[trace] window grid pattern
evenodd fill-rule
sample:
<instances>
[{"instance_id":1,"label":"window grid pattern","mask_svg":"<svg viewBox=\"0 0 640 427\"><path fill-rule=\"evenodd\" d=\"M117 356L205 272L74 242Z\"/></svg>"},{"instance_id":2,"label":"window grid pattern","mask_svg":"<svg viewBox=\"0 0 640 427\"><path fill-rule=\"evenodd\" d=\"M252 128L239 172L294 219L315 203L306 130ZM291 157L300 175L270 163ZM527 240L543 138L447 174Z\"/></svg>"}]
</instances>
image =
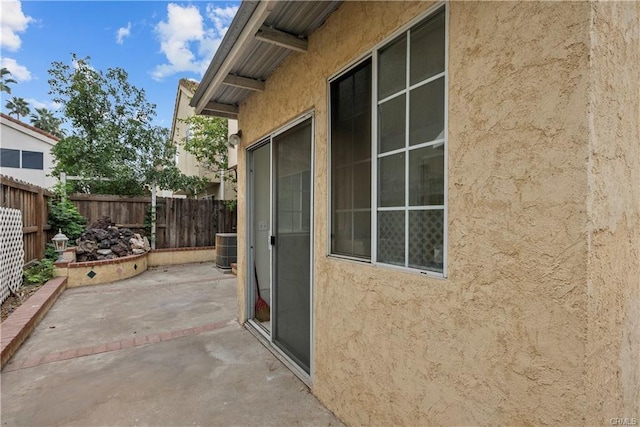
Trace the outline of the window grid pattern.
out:
<instances>
[{"instance_id":1,"label":"window grid pattern","mask_svg":"<svg viewBox=\"0 0 640 427\"><path fill-rule=\"evenodd\" d=\"M443 273L444 233L444 159L446 143L444 121L444 97L446 70L444 58L444 11L442 10L411 29L378 51L379 78L377 82L378 138L376 142L377 162L377 216L376 262L380 263ZM433 61L419 54L422 50L432 55ZM392 71L384 71L388 64L392 64ZM404 59L404 68L398 62L399 58ZM403 75L391 76L393 70ZM384 59L388 53L393 61ZM398 112L399 108L403 108L404 114Z\"/></svg>"},{"instance_id":2,"label":"window grid pattern","mask_svg":"<svg viewBox=\"0 0 640 427\"><path fill-rule=\"evenodd\" d=\"M331 254L371 260L374 264L387 265L439 275L445 274L446 252L445 246L446 234L446 52L446 6L440 8L383 46L372 51L371 59L363 61L330 82L331 130ZM367 158L354 158L344 149L351 150L355 139L345 140L343 117L337 111L343 111L343 92L336 90L339 84L352 77L368 60L372 66L370 83L369 112L371 133L358 132L361 138L368 137L370 150ZM355 175L355 167L370 160L370 181L366 188ZM358 254L353 244L358 241L358 235L370 245L370 251ZM362 194L367 188L371 196L367 206L355 202L356 194ZM353 90L353 104L362 100ZM363 233L364 229L370 230L370 234Z\"/></svg>"}]
</instances>

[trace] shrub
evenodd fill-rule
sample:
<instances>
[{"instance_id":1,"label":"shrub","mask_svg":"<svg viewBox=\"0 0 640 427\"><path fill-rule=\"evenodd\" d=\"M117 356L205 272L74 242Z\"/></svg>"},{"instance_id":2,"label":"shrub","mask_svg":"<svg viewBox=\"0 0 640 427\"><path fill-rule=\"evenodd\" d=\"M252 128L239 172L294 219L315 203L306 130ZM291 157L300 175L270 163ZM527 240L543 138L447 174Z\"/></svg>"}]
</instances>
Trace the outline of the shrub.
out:
<instances>
[{"instance_id":1,"label":"shrub","mask_svg":"<svg viewBox=\"0 0 640 427\"><path fill-rule=\"evenodd\" d=\"M54 262L57 261L59 255L58 254L55 249L55 245L52 243L47 243L45 247L45 252L44 254L46 259L50 260Z\"/></svg>"},{"instance_id":2,"label":"shrub","mask_svg":"<svg viewBox=\"0 0 640 427\"><path fill-rule=\"evenodd\" d=\"M84 230L85 218L80 214L75 206L69 199L63 196L63 191L60 186L56 186L55 195L49 200L49 223L55 231L61 230L69 239L71 246Z\"/></svg>"},{"instance_id":3,"label":"shrub","mask_svg":"<svg viewBox=\"0 0 640 427\"><path fill-rule=\"evenodd\" d=\"M53 261L48 259L44 259L35 263L35 264L24 271L24 277L23 284L39 284L44 283L54 277L55 271L55 267Z\"/></svg>"}]
</instances>

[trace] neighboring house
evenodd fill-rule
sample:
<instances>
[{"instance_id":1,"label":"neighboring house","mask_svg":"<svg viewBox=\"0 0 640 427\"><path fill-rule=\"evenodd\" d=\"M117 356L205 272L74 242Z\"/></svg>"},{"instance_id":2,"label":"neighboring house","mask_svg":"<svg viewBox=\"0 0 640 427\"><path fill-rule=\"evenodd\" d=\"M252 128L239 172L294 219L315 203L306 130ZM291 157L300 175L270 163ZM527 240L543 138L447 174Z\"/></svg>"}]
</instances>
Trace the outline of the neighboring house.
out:
<instances>
[{"instance_id":1,"label":"neighboring house","mask_svg":"<svg viewBox=\"0 0 640 427\"><path fill-rule=\"evenodd\" d=\"M51 188L57 183L57 178L50 176L54 160L50 150L60 139L46 132L0 112L1 131L0 136L0 174L21 180L40 187Z\"/></svg>"},{"instance_id":2,"label":"neighboring house","mask_svg":"<svg viewBox=\"0 0 640 427\"><path fill-rule=\"evenodd\" d=\"M228 147L229 166L232 170L224 172L218 176L198 163L194 155L184 150L184 141L189 135L190 130L187 124L180 121L196 114L189 104L198 86L196 82L186 79L180 79L177 92L171 134L171 142L177 146L176 163L181 172L189 176L206 177L210 183L205 192L195 196L199 198L211 197L218 200L232 200L236 199L235 186L229 178L229 174L235 174L235 167L237 160L236 147ZM158 194L164 197L186 197L182 191L174 194L165 191ZM237 122L230 119L228 124L230 134L237 130Z\"/></svg>"},{"instance_id":3,"label":"neighboring house","mask_svg":"<svg viewBox=\"0 0 640 427\"><path fill-rule=\"evenodd\" d=\"M312 393L349 425L600 425L640 419L640 9L637 2L256 2L243 2L191 102L197 113L237 117L243 136L238 154L238 319L311 386ZM271 322L255 320L256 278L271 307Z\"/></svg>"}]
</instances>

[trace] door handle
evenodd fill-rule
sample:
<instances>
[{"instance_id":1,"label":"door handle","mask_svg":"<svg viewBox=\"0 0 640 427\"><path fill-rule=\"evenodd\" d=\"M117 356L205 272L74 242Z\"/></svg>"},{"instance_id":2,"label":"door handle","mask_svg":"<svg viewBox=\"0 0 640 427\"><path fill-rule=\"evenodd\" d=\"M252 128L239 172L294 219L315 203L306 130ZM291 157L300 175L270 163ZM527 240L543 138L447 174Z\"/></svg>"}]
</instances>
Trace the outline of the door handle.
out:
<instances>
[{"instance_id":1,"label":"door handle","mask_svg":"<svg viewBox=\"0 0 640 427\"><path fill-rule=\"evenodd\" d=\"M274 235L270 236L270 244L273 246L277 245L276 244L276 236L272 236Z\"/></svg>"}]
</instances>

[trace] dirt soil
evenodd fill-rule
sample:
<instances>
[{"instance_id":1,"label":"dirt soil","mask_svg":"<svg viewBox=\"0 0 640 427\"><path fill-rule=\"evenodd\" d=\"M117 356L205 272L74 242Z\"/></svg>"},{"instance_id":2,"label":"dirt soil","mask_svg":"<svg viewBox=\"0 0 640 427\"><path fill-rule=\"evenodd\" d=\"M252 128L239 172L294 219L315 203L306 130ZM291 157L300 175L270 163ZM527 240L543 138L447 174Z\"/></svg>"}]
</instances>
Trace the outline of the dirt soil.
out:
<instances>
[{"instance_id":1,"label":"dirt soil","mask_svg":"<svg viewBox=\"0 0 640 427\"><path fill-rule=\"evenodd\" d=\"M36 284L34 285L24 285L18 290L16 294L12 294L2 303L1 310L1 321L3 321L22 304L33 294L41 287L45 284Z\"/></svg>"}]
</instances>

